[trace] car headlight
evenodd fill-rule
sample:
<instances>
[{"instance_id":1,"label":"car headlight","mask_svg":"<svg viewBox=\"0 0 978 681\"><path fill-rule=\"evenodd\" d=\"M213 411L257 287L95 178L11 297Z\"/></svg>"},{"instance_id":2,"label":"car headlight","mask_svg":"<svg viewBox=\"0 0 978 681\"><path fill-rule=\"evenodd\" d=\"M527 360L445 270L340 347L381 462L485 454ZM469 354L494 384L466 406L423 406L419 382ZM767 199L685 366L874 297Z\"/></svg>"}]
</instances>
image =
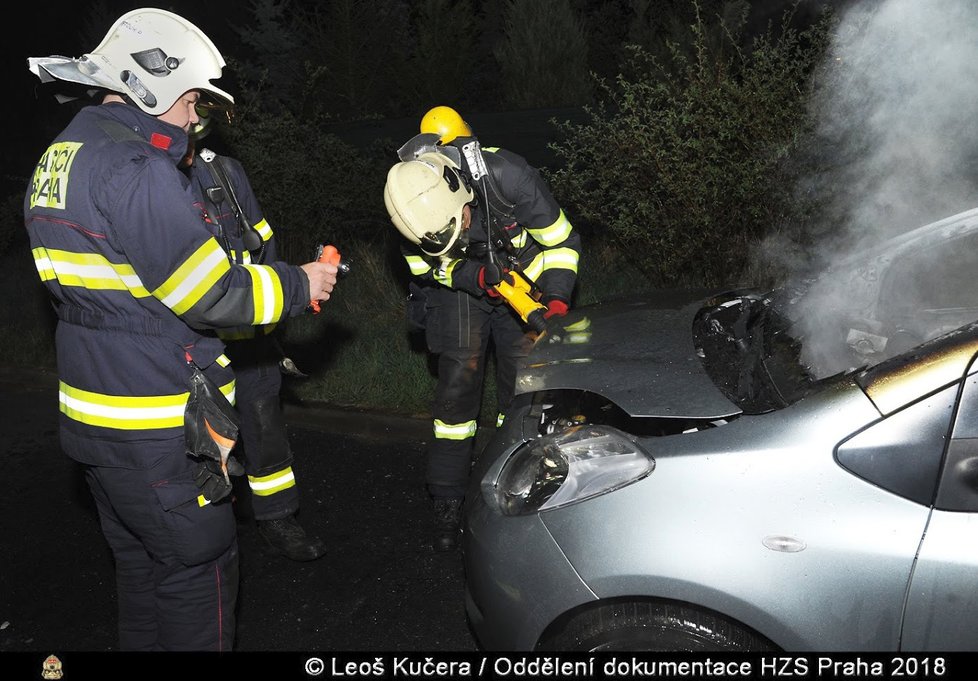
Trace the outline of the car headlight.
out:
<instances>
[{"instance_id":1,"label":"car headlight","mask_svg":"<svg viewBox=\"0 0 978 681\"><path fill-rule=\"evenodd\" d=\"M653 458L621 432L611 427L596 425L582 425L536 439L524 445L514 453L502 468L498 477L495 492L499 509L506 515L517 515L558 508L612 491L646 477L655 468Z\"/></svg>"}]
</instances>

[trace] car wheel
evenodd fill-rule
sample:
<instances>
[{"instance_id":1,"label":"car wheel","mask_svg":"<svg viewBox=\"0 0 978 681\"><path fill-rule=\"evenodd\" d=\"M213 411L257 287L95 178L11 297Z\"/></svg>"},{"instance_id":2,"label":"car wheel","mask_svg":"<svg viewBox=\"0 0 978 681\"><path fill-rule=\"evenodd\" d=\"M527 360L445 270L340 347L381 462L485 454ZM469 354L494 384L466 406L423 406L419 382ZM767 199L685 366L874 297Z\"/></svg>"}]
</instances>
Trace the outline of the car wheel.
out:
<instances>
[{"instance_id":1,"label":"car wheel","mask_svg":"<svg viewBox=\"0 0 978 681\"><path fill-rule=\"evenodd\" d=\"M682 605L643 602L611 604L588 610L575 616L540 644L539 649L562 651L654 651L665 652L770 650L775 647L764 638L719 616L697 609Z\"/></svg>"}]
</instances>

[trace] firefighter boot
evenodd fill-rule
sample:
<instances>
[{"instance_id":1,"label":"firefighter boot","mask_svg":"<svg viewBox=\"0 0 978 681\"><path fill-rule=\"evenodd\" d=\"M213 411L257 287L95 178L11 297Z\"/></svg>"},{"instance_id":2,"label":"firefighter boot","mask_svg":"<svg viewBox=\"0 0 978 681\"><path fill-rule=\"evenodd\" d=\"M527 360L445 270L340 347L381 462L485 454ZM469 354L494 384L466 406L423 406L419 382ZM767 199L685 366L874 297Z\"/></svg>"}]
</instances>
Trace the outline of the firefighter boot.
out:
<instances>
[{"instance_id":1,"label":"firefighter boot","mask_svg":"<svg viewBox=\"0 0 978 681\"><path fill-rule=\"evenodd\" d=\"M453 550L458 546L460 533L462 498L458 497L444 498L434 498L433 505L434 510L435 530L432 545L434 550L438 552L445 552Z\"/></svg>"},{"instance_id":2,"label":"firefighter boot","mask_svg":"<svg viewBox=\"0 0 978 681\"><path fill-rule=\"evenodd\" d=\"M326 548L324 544L320 539L308 536L298 522L293 514L280 519L258 521L258 530L261 535L275 551L292 560L299 561L309 561L317 559L324 555Z\"/></svg>"}]
</instances>

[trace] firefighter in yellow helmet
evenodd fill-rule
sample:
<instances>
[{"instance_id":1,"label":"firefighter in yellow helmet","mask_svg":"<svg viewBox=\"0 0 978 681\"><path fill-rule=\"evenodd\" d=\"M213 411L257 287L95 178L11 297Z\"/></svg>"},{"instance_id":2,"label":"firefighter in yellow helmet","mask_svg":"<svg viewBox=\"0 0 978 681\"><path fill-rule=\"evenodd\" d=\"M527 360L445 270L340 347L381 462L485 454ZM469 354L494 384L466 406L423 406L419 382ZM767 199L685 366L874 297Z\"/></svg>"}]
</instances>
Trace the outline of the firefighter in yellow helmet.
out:
<instances>
[{"instance_id":1,"label":"firefighter in yellow helmet","mask_svg":"<svg viewBox=\"0 0 978 681\"><path fill-rule=\"evenodd\" d=\"M581 241L538 172L522 156L500 148L482 149L471 128L455 110L441 105L430 110L421 121L421 132L398 151L401 161L390 169L383 195L393 225L405 238L404 255L412 277L411 287L413 307L423 306L427 350L437 357L438 379L432 407L434 437L427 456L426 485L433 502L436 527L432 546L439 551L453 550L458 544L462 501L467 487L489 346L495 349L498 426L513 398L516 367L529 351L534 337L511 307L504 305L495 288L511 269L519 271L541 291L547 318L566 314L575 288Z\"/></svg>"}]
</instances>

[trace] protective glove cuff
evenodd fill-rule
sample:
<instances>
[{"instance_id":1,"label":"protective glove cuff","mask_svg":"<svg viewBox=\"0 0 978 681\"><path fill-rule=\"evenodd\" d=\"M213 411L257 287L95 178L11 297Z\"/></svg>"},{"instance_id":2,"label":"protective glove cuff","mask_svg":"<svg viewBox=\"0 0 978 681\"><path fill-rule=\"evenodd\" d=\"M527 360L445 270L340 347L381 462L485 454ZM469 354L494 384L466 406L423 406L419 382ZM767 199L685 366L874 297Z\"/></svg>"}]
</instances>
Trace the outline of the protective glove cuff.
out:
<instances>
[{"instance_id":1,"label":"protective glove cuff","mask_svg":"<svg viewBox=\"0 0 978 681\"><path fill-rule=\"evenodd\" d=\"M546 303L548 309L544 313L544 318L547 319L557 316L561 317L567 314L569 307L566 302L558 298L553 298Z\"/></svg>"}]
</instances>

